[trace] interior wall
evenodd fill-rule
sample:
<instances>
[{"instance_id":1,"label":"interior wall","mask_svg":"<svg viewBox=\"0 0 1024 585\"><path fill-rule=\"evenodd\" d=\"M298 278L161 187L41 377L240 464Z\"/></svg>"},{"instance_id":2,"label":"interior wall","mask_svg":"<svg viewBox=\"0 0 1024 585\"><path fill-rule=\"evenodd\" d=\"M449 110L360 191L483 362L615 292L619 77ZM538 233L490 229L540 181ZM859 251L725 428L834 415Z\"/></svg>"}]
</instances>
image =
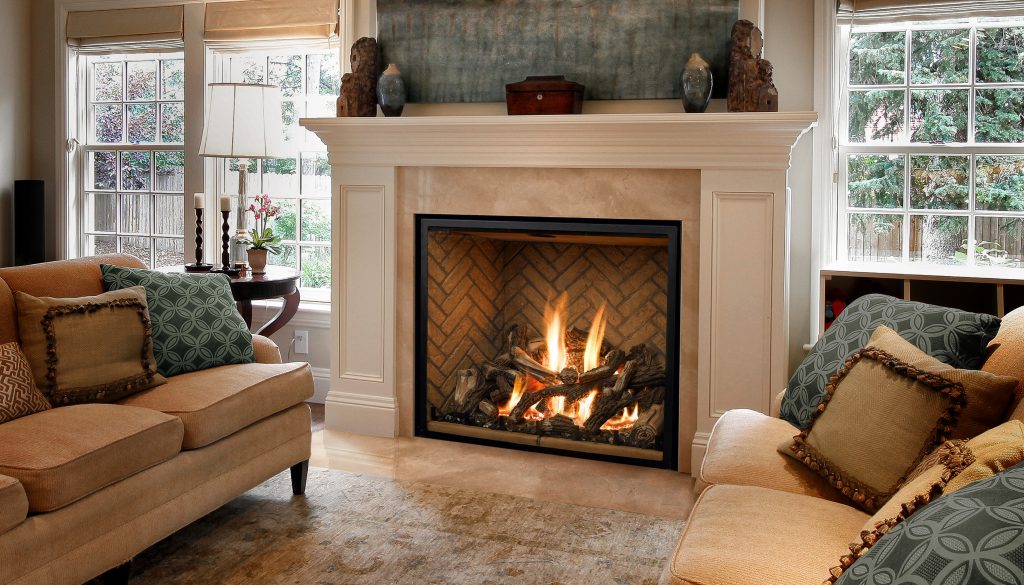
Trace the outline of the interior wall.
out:
<instances>
[{"instance_id":1,"label":"interior wall","mask_svg":"<svg viewBox=\"0 0 1024 585\"><path fill-rule=\"evenodd\" d=\"M7 266L13 263L12 230L12 213L14 180L29 178L31 155L28 146L30 134L29 116L31 109L31 91L30 26L31 0L0 0L0 13L4 14L0 22L0 80L0 266Z\"/></svg>"},{"instance_id":2,"label":"interior wall","mask_svg":"<svg viewBox=\"0 0 1024 585\"><path fill-rule=\"evenodd\" d=\"M33 179L42 179L45 183L46 205L46 257L51 260L60 257L56 248L56 215L55 184L59 162L56 149L55 92L55 59L54 0L29 0L25 3L31 5L30 25L31 41L29 53L31 57L31 113L25 112L31 123L31 133L29 150L31 154L30 174Z\"/></svg>"}]
</instances>

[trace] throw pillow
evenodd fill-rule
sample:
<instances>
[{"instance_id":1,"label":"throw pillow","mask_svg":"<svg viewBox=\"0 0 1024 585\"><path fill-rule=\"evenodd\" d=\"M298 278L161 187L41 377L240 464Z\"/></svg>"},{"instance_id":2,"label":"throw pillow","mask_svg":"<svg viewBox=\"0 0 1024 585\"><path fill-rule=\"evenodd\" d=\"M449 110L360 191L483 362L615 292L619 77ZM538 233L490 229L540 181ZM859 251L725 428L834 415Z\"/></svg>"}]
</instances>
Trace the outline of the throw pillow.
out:
<instances>
[{"instance_id":1,"label":"throw pillow","mask_svg":"<svg viewBox=\"0 0 1024 585\"><path fill-rule=\"evenodd\" d=\"M25 356L16 342L0 344L0 423L6 422L38 412L50 409L50 404L36 386L32 376L30 367Z\"/></svg>"},{"instance_id":2,"label":"throw pillow","mask_svg":"<svg viewBox=\"0 0 1024 585\"><path fill-rule=\"evenodd\" d=\"M133 393L164 383L165 379L158 374L153 356L152 327L144 290L139 287L93 296L68 299L32 296L20 291L15 292L22 348L29 362L37 386L52 404L58 406L91 402L112 402Z\"/></svg>"},{"instance_id":3,"label":"throw pillow","mask_svg":"<svg viewBox=\"0 0 1024 585\"><path fill-rule=\"evenodd\" d=\"M853 355L828 385L826 397L819 406L810 424L779 450L798 459L823 476L861 507L872 513L895 493L918 463L937 446L947 440L966 401L966 393L962 383L944 378L931 370L912 366L905 359L911 344L883 326L872 335L867 346Z\"/></svg>"},{"instance_id":4,"label":"throw pillow","mask_svg":"<svg viewBox=\"0 0 1024 585\"><path fill-rule=\"evenodd\" d=\"M223 274L191 274L169 273L102 264L100 268L104 283L108 290L118 290L135 286L144 287L153 324L153 343L158 371L165 377L227 364L249 363L254 360L252 336L237 309L231 292L229 279Z\"/></svg>"},{"instance_id":5,"label":"throw pillow","mask_svg":"<svg viewBox=\"0 0 1024 585\"><path fill-rule=\"evenodd\" d=\"M1021 552L1024 548L1021 506L1024 501L1024 466L1019 465L997 475L936 499L890 530L865 554L838 577L837 585L874 585L878 583L908 583L958 585L1001 583L1024 583L1024 564L1021 560Z\"/></svg>"},{"instance_id":6,"label":"throw pillow","mask_svg":"<svg viewBox=\"0 0 1024 585\"><path fill-rule=\"evenodd\" d=\"M865 346L872 332L881 324L889 327L929 355L956 368L978 369L985 359L988 343L997 333L1000 323L997 317L909 301L905 301L884 295L872 294L855 299L836 319L828 330L822 335L789 381L781 407L781 417L800 429L806 426L825 394L825 388L831 378L858 349Z\"/></svg>"}]
</instances>

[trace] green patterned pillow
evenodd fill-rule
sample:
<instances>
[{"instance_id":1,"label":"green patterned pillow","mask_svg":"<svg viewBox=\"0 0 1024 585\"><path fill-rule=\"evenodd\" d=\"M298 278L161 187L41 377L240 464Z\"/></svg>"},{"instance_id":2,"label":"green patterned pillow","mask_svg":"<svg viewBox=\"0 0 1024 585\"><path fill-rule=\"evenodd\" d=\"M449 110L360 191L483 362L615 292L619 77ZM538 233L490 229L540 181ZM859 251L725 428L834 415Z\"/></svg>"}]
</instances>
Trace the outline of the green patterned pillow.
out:
<instances>
[{"instance_id":1,"label":"green patterned pillow","mask_svg":"<svg viewBox=\"0 0 1024 585\"><path fill-rule=\"evenodd\" d=\"M865 345L874 331L883 325L893 330L927 354L957 369L979 369L986 358L987 345L998 332L1000 320L993 316L899 299L885 295L871 294L856 299L836 319L828 330L822 335L789 381L781 407L781 417L801 429L808 425L815 410L826 394L825 388L832 376L836 374L848 358Z\"/></svg>"},{"instance_id":2,"label":"green patterned pillow","mask_svg":"<svg viewBox=\"0 0 1024 585\"><path fill-rule=\"evenodd\" d=\"M875 543L870 550L843 572L835 585L913 584L918 585L979 585L1024 583L1024 465L1018 465L1006 471L939 498L918 510L909 518L897 525Z\"/></svg>"},{"instance_id":3,"label":"green patterned pillow","mask_svg":"<svg viewBox=\"0 0 1024 585\"><path fill-rule=\"evenodd\" d=\"M100 268L106 290L117 290L134 286L145 287L152 325L153 348L158 371L166 377L227 364L254 362L252 336L235 305L228 278L222 274L191 274L169 273L102 264Z\"/></svg>"}]
</instances>

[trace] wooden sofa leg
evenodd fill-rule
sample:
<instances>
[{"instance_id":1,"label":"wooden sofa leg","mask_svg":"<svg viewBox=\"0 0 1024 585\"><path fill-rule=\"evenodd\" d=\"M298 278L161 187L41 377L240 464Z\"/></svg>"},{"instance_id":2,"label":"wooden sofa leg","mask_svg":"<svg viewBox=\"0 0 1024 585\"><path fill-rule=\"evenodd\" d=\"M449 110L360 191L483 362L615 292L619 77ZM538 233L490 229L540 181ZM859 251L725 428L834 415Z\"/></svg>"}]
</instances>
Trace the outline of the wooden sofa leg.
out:
<instances>
[{"instance_id":1,"label":"wooden sofa leg","mask_svg":"<svg viewBox=\"0 0 1024 585\"><path fill-rule=\"evenodd\" d=\"M105 572L98 577L98 581L103 585L128 585L132 568L132 559L116 567Z\"/></svg>"},{"instance_id":2,"label":"wooden sofa leg","mask_svg":"<svg viewBox=\"0 0 1024 585\"><path fill-rule=\"evenodd\" d=\"M293 493L295 495L304 495L308 470L309 461L306 460L294 465L290 468Z\"/></svg>"}]
</instances>

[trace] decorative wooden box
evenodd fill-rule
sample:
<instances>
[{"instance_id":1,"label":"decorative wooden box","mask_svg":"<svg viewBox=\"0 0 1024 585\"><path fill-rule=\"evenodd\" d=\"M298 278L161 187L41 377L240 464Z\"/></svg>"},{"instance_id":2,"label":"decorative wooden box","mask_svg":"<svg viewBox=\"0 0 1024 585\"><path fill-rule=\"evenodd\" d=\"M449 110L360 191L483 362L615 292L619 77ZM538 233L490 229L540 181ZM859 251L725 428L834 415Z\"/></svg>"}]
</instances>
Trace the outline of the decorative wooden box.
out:
<instances>
[{"instance_id":1,"label":"decorative wooden box","mask_svg":"<svg viewBox=\"0 0 1024 585\"><path fill-rule=\"evenodd\" d=\"M581 114L585 86L575 82L565 80L564 76L529 76L524 81L506 84L507 115Z\"/></svg>"}]
</instances>

